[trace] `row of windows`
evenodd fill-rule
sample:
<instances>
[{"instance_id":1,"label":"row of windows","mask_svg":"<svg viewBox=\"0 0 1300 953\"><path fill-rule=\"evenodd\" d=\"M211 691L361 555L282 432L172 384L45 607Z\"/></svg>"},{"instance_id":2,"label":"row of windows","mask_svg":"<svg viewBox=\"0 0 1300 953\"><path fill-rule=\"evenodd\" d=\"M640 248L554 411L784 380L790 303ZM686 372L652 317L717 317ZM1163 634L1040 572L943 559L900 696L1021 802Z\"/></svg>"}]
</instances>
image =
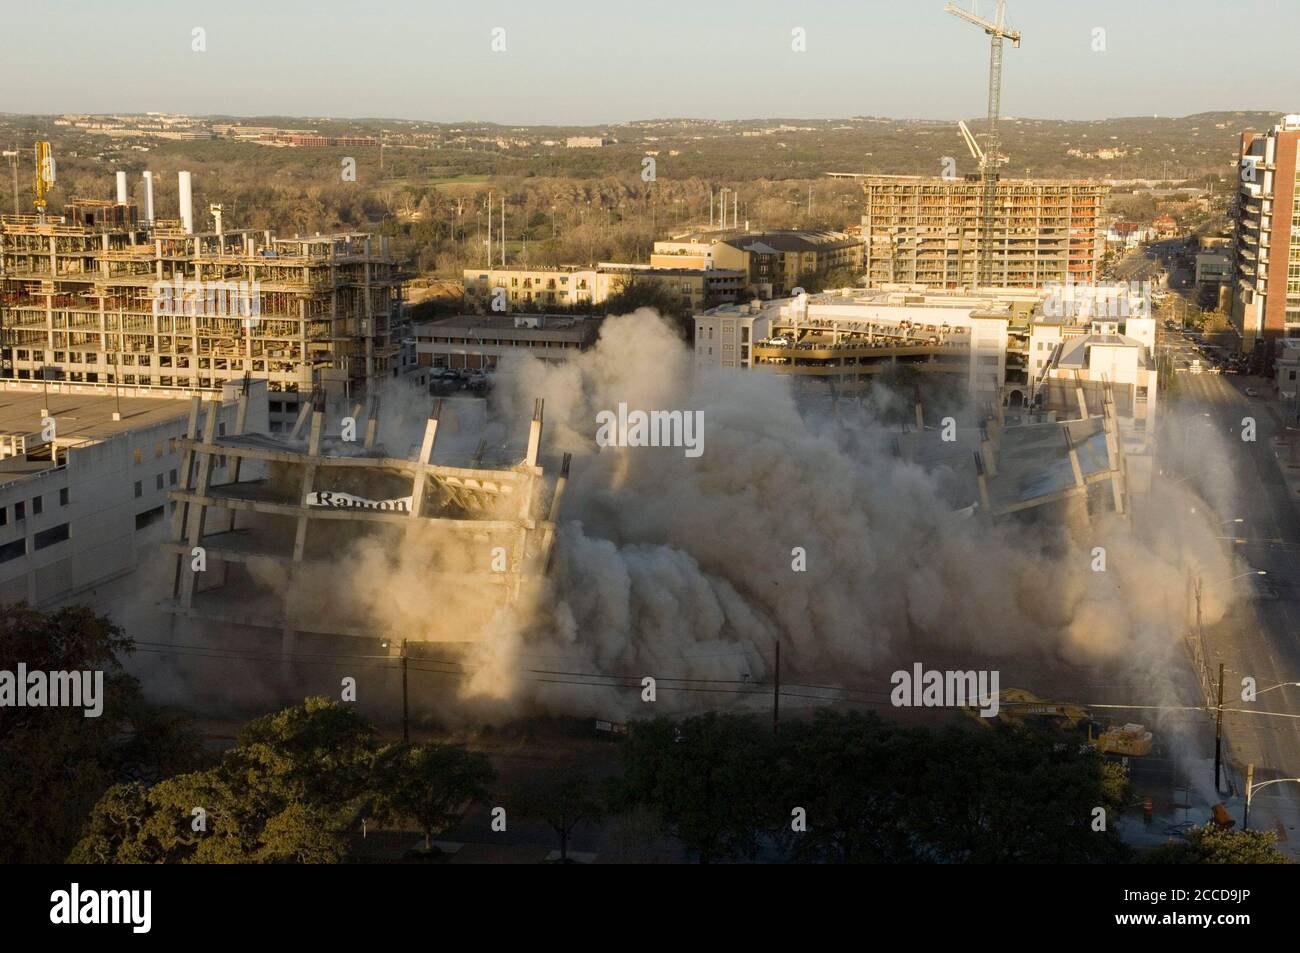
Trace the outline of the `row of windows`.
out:
<instances>
[{"instance_id":1,"label":"row of windows","mask_svg":"<svg viewBox=\"0 0 1300 953\"><path fill-rule=\"evenodd\" d=\"M173 486L177 486L178 472L176 469L171 469L167 475L168 485ZM162 472L155 474L155 489L161 491L164 487L164 476ZM143 485L142 481L135 481L134 486L134 494L135 498L141 498L143 495ZM217 465L224 466L224 457L220 457Z\"/></svg>"},{"instance_id":2,"label":"row of windows","mask_svg":"<svg viewBox=\"0 0 1300 953\"><path fill-rule=\"evenodd\" d=\"M12 506L14 522L26 520L26 501L17 501ZM31 498L32 515L41 515L44 510L44 503L42 494ZM67 506L70 501L68 488L60 488L58 493L60 506ZM0 526L7 526L9 519L9 506L0 506Z\"/></svg>"},{"instance_id":3,"label":"row of windows","mask_svg":"<svg viewBox=\"0 0 1300 953\"><path fill-rule=\"evenodd\" d=\"M38 551L69 539L69 523L64 523L38 532L33 537L32 552ZM21 557L27 554L26 542L24 538L20 538L9 543L0 545L0 563L7 562Z\"/></svg>"}]
</instances>

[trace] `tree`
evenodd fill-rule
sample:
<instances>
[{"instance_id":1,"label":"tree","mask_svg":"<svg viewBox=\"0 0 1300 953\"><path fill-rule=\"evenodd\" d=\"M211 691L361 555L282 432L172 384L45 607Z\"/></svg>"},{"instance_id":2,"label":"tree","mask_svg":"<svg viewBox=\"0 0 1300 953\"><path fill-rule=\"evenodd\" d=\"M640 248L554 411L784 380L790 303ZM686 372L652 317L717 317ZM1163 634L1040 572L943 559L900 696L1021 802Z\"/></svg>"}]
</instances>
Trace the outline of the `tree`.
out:
<instances>
[{"instance_id":1,"label":"tree","mask_svg":"<svg viewBox=\"0 0 1300 953\"><path fill-rule=\"evenodd\" d=\"M1204 826L1190 828L1184 834L1185 842L1170 842L1146 853L1141 859L1143 863L1162 864L1287 864L1291 861L1276 848L1277 835L1272 832L1249 830L1225 830L1208 823Z\"/></svg>"},{"instance_id":2,"label":"tree","mask_svg":"<svg viewBox=\"0 0 1300 953\"><path fill-rule=\"evenodd\" d=\"M783 726L780 737L780 768L776 776L789 812L798 807L806 811L807 831L788 837L795 857L805 860L869 863L906 863L918 860L915 840L909 828L909 797L920 796L910 781L920 769L928 736L922 731L900 729L871 714L820 710L811 721L795 721Z\"/></svg>"},{"instance_id":3,"label":"tree","mask_svg":"<svg viewBox=\"0 0 1300 953\"><path fill-rule=\"evenodd\" d=\"M673 294L666 285L658 281L642 280L634 277L626 280L617 292L607 298L603 308L605 314L610 315L630 314L640 308L648 308L656 311L676 328L680 336L686 337L689 324L689 308L685 307L680 298Z\"/></svg>"},{"instance_id":4,"label":"tree","mask_svg":"<svg viewBox=\"0 0 1300 953\"><path fill-rule=\"evenodd\" d=\"M123 671L117 656L132 650L132 642L117 625L81 606L42 612L21 603L7 606L0 616L0 670L14 672L21 661L29 672L48 671L103 673L102 713L88 718L82 708L54 707L4 708L0 719L0 863L59 863L66 856L96 801L117 781L196 765L204 759L196 741L179 718L160 713L143 702L137 681Z\"/></svg>"},{"instance_id":5,"label":"tree","mask_svg":"<svg viewBox=\"0 0 1300 953\"><path fill-rule=\"evenodd\" d=\"M568 861L567 849L570 835L579 824L601 820L605 813L603 802L594 794L590 778L573 764L567 762L549 766L531 777L523 784L518 797L519 811L523 816L543 819L558 835L560 842L560 863Z\"/></svg>"},{"instance_id":6,"label":"tree","mask_svg":"<svg viewBox=\"0 0 1300 953\"><path fill-rule=\"evenodd\" d=\"M227 863L338 862L345 853L344 831L365 797L374 750L373 727L351 709L322 698L309 698L302 704L253 721L240 732L237 746L211 769L175 775L147 788L140 784L118 785L108 790L94 807L68 860L87 863Z\"/></svg>"},{"instance_id":7,"label":"tree","mask_svg":"<svg viewBox=\"0 0 1300 953\"><path fill-rule=\"evenodd\" d=\"M625 775L615 784L614 799L621 809L644 803L656 809L663 824L702 863L757 855L763 834L777 823L768 796L774 762L770 733L759 727L751 717L710 713L676 722L663 717L634 725L621 752Z\"/></svg>"},{"instance_id":8,"label":"tree","mask_svg":"<svg viewBox=\"0 0 1300 953\"><path fill-rule=\"evenodd\" d=\"M1034 862L1073 863L1125 860L1129 853L1114 831L1113 816L1122 807L1124 791L1095 749L1084 748L1051 732L999 725L987 731L953 727L933 735L922 758L923 769L915 774L917 796L910 798L909 825L921 843L923 857L941 863L1001 863ZM1105 830L1096 830L1094 812L1099 807L1106 811Z\"/></svg>"},{"instance_id":9,"label":"tree","mask_svg":"<svg viewBox=\"0 0 1300 953\"><path fill-rule=\"evenodd\" d=\"M226 771L240 776L250 795L269 807L264 812L268 817L292 803L303 803L333 815L340 824L366 794L371 761L375 754L374 727L352 708L322 697L312 697L295 706L251 722L241 730L236 747L226 756Z\"/></svg>"},{"instance_id":10,"label":"tree","mask_svg":"<svg viewBox=\"0 0 1300 953\"><path fill-rule=\"evenodd\" d=\"M487 785L495 781L496 773L484 754L469 751L462 745L428 743L419 745L392 745L382 750L376 759L373 786L375 816L383 822L396 822L408 817L416 821L424 835L426 850L431 852L433 835L444 830L458 820L466 803L488 797Z\"/></svg>"}]
</instances>

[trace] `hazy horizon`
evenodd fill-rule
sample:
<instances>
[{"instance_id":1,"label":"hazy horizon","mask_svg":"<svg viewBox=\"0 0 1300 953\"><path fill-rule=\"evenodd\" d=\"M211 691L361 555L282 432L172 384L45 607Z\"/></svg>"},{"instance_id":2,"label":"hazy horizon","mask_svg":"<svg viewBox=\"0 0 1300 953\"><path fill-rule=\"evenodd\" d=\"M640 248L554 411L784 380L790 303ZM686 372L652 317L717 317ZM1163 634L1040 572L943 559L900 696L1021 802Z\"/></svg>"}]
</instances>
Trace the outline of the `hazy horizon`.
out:
<instances>
[{"instance_id":1,"label":"hazy horizon","mask_svg":"<svg viewBox=\"0 0 1300 953\"><path fill-rule=\"evenodd\" d=\"M978 28L944 12L942 0L918 0L902 5L870 0L846 8L821 0L800 4L721 0L707 7L667 0L652 7L568 0L541 7L500 0L473 6L398 0L381 8L358 8L333 0L258 5L242 0L191 12L156 0L136 0L106 11L89 0L64 0L10 11L0 45L7 81L0 85L0 111L25 115L162 111L197 115L318 117L518 125L590 126L645 121L646 116L722 121L786 118L813 120L868 116L941 121L983 115L987 91L988 41ZM1025 35L1020 49L1005 45L1003 115L1081 121L1223 112L1300 110L1300 80L1292 66L1291 38L1300 32L1300 5L1263 0L1188 0L1172 8L1099 0L1086 6L1010 0L1009 23ZM193 51L193 29L204 29L205 51ZM803 30L805 53L791 49L795 29ZM86 24L85 30L49 29L51 22ZM496 29L504 30L504 52L491 50ZM1250 84L1233 81L1248 65ZM981 0L980 13L991 14L992 0Z\"/></svg>"},{"instance_id":2,"label":"hazy horizon","mask_svg":"<svg viewBox=\"0 0 1300 953\"><path fill-rule=\"evenodd\" d=\"M889 116L800 116L784 115L740 116L664 116L642 117L615 121L586 123L558 123L552 122L508 123L478 118L440 119L423 119L406 116L363 116L310 114L214 112L210 113L178 113L197 119L254 121L277 119L325 121L349 121L365 123L414 122L451 126L476 125L516 129L542 129L549 128L576 129L613 128L658 123L687 122L712 123L878 121L948 125L960 120L983 119L978 115L955 115L944 117ZM1142 119L1178 121L1204 115L1245 114L1261 114L1278 118L1290 114L1289 110L1261 108L1226 108L1179 115L1146 116L1138 114L1109 116L1087 119L1032 115L1002 115L1003 122L1081 122L1100 123ZM172 111L115 109L92 112L72 109L49 113L0 111L0 116L42 118L57 117L62 115L129 116Z\"/></svg>"}]
</instances>

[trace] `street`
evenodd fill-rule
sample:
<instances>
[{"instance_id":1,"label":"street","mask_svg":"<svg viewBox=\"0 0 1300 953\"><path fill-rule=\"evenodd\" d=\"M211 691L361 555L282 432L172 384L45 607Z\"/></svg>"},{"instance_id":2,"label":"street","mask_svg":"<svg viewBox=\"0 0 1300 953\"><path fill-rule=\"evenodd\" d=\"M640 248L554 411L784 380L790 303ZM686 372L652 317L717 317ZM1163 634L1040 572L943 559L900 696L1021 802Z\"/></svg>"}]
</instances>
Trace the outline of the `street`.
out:
<instances>
[{"instance_id":1,"label":"street","mask_svg":"<svg viewBox=\"0 0 1300 953\"><path fill-rule=\"evenodd\" d=\"M1255 764L1254 783L1280 778L1300 778L1300 688L1274 686L1300 680L1300 519L1272 440L1287 433L1276 403L1245 396L1247 386L1266 396L1272 389L1257 378L1179 371L1177 410L1183 435L1168 427L1161 454L1163 469L1190 476L1188 483L1200 490L1229 485L1228 504L1218 499L1225 545L1234 549L1243 573L1265 571L1265 576L1248 575L1233 582L1205 580L1204 586L1233 585L1236 598L1224 620L1205 629L1209 667L1215 672L1219 663L1225 664L1225 709L1225 737L1234 775L1233 815L1240 825L1246 764ZM1252 801L1250 827L1277 831L1283 839L1278 845L1294 857L1300 845L1300 783L1270 785ZM1215 430L1227 449L1227 458L1216 461L1197 457L1197 450L1209 442L1198 440L1195 433L1199 421ZM1256 702L1242 702L1242 678L1254 678L1260 696ZM1256 440L1242 440L1244 417L1256 421ZM1226 482L1223 471L1230 470L1234 479Z\"/></svg>"}]
</instances>

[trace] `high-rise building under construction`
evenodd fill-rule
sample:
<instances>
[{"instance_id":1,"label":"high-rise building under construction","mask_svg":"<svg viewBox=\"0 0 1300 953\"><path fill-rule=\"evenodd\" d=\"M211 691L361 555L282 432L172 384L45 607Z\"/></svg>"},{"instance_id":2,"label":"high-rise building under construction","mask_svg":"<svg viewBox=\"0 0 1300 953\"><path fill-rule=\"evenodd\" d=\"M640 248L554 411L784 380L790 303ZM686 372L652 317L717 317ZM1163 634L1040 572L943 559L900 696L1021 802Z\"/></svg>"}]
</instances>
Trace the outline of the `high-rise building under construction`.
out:
<instances>
[{"instance_id":1,"label":"high-rise building under construction","mask_svg":"<svg viewBox=\"0 0 1300 953\"><path fill-rule=\"evenodd\" d=\"M222 230L219 205L212 207L216 230L196 233L188 173L181 173L180 220L152 218L152 180L145 176L145 216L127 201L124 177L119 178L117 202L72 199L61 215L0 217L0 388L24 381L59 381L68 386L152 396L180 396L198 391L220 391L223 382L250 376L265 379L286 414L295 412L298 398L319 386L323 392L360 397L377 378L387 377L399 346L391 332L400 302L402 277L385 239L358 232L277 239L265 231Z\"/></svg>"},{"instance_id":2,"label":"high-rise building under construction","mask_svg":"<svg viewBox=\"0 0 1300 953\"><path fill-rule=\"evenodd\" d=\"M974 289L979 283L979 263L983 229L981 225L982 192L979 175L960 178L874 175L864 177L865 212L862 218L865 270L869 287L897 284L950 289ZM1035 288L1054 283L1091 283L1097 281L1103 242L1099 221L1109 186L1102 182L1081 180L1035 180L1003 178L997 183L992 232L992 287Z\"/></svg>"}]
</instances>

